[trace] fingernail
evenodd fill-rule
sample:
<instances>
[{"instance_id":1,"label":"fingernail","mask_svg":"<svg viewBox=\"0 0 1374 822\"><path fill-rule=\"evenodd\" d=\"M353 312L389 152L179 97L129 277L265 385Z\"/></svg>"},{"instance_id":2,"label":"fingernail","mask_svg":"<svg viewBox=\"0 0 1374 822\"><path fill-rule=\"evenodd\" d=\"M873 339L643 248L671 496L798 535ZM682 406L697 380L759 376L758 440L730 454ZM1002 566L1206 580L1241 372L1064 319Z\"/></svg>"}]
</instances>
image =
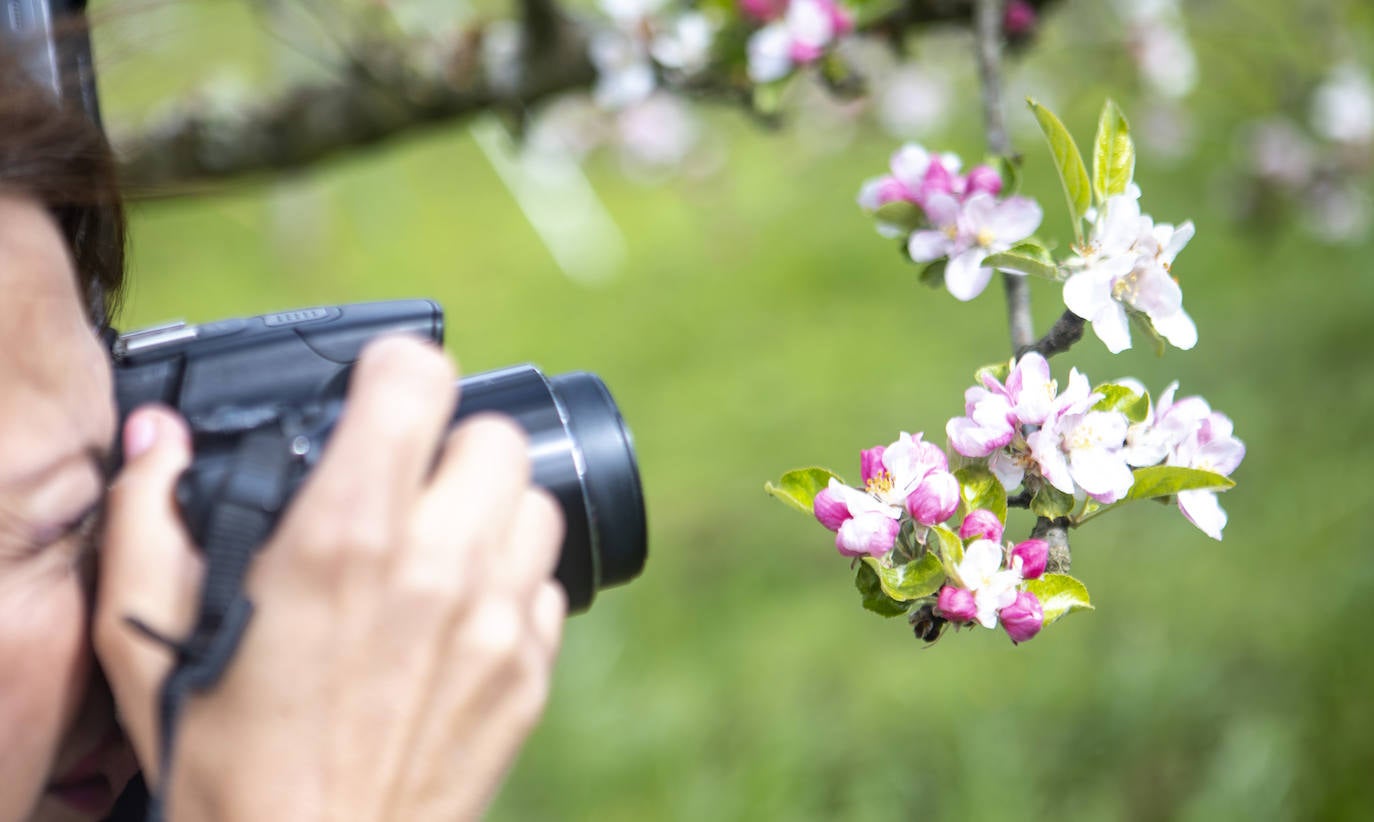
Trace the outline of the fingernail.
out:
<instances>
[{"instance_id":1,"label":"fingernail","mask_svg":"<svg viewBox=\"0 0 1374 822\"><path fill-rule=\"evenodd\" d=\"M126 424L124 434L124 450L126 459L136 458L149 450L156 443L158 432L157 420L151 414L143 413L132 415Z\"/></svg>"}]
</instances>

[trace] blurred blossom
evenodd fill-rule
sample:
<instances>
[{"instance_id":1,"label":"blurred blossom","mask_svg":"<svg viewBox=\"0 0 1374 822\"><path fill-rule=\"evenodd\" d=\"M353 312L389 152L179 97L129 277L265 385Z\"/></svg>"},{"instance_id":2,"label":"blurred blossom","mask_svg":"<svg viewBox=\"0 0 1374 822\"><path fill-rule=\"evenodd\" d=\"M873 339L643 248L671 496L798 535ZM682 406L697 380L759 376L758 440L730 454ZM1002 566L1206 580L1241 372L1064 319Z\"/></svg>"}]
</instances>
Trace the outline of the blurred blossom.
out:
<instances>
[{"instance_id":1,"label":"blurred blossom","mask_svg":"<svg viewBox=\"0 0 1374 822\"><path fill-rule=\"evenodd\" d=\"M1142 145L1148 148L1152 157L1164 160L1176 160L1189 154L1195 145L1195 126L1192 114L1186 107L1173 100L1156 100L1145 104L1135 119L1134 130Z\"/></svg>"},{"instance_id":2,"label":"blurred blossom","mask_svg":"<svg viewBox=\"0 0 1374 822\"><path fill-rule=\"evenodd\" d=\"M1371 223L1371 205L1369 193L1357 182L1347 181L1335 182L1325 181L1312 187L1308 192L1304 217L1306 227L1316 236L1328 242L1339 243L1356 243L1368 236Z\"/></svg>"},{"instance_id":3,"label":"blurred blossom","mask_svg":"<svg viewBox=\"0 0 1374 822\"><path fill-rule=\"evenodd\" d=\"M666 24L651 42L650 51L655 61L664 67L690 74L697 73L706 67L710 57L710 50L714 34L714 26L705 15L695 12L689 12L681 15Z\"/></svg>"},{"instance_id":4,"label":"blurred blossom","mask_svg":"<svg viewBox=\"0 0 1374 822\"><path fill-rule=\"evenodd\" d=\"M818 61L834 42L853 30L853 15L835 0L790 0L783 18L770 23L752 34L748 43L748 73L751 80L757 83L767 83L783 79L797 67Z\"/></svg>"},{"instance_id":5,"label":"blurred blossom","mask_svg":"<svg viewBox=\"0 0 1374 822\"><path fill-rule=\"evenodd\" d=\"M560 97L541 109L529 129L525 142L527 151L553 156L569 157L580 161L607 140L608 132L605 122L605 115L587 95L571 94Z\"/></svg>"},{"instance_id":6,"label":"blurred blossom","mask_svg":"<svg viewBox=\"0 0 1374 822\"><path fill-rule=\"evenodd\" d=\"M1184 30L1182 13L1176 0L1118 0L1116 7L1128 24L1128 46L1143 81L1150 90L1162 96L1176 99L1186 96L1196 87L1198 69L1196 56Z\"/></svg>"},{"instance_id":7,"label":"blurred blossom","mask_svg":"<svg viewBox=\"0 0 1374 822\"><path fill-rule=\"evenodd\" d=\"M590 46L592 60L597 70L597 81L593 92L594 98L599 105L611 110L618 110L641 102L653 92L656 82L652 66L640 45L622 32L612 31L599 31L593 36Z\"/></svg>"},{"instance_id":8,"label":"blurred blossom","mask_svg":"<svg viewBox=\"0 0 1374 822\"><path fill-rule=\"evenodd\" d=\"M667 4L667 0L601 0L600 5L603 11L619 24L633 26L643 19L651 16L661 11Z\"/></svg>"},{"instance_id":9,"label":"blurred blossom","mask_svg":"<svg viewBox=\"0 0 1374 822\"><path fill-rule=\"evenodd\" d=\"M620 112L616 120L616 136L623 158L632 171L636 169L648 171L676 167L686 161L701 139L702 126L687 103L675 96L662 92L654 94L639 104Z\"/></svg>"},{"instance_id":10,"label":"blurred blossom","mask_svg":"<svg viewBox=\"0 0 1374 822\"><path fill-rule=\"evenodd\" d=\"M1025 35L1033 29L1037 22L1037 15L1035 9L1025 0L1011 0L1006 5L1003 18L1003 26L1007 34L1014 37Z\"/></svg>"},{"instance_id":11,"label":"blurred blossom","mask_svg":"<svg viewBox=\"0 0 1374 822\"><path fill-rule=\"evenodd\" d=\"M948 79L931 69L908 63L877 79L875 93L876 115L882 127L894 137L909 138L927 135L947 118L951 100L951 91Z\"/></svg>"},{"instance_id":12,"label":"blurred blossom","mask_svg":"<svg viewBox=\"0 0 1374 822\"><path fill-rule=\"evenodd\" d=\"M1292 122L1279 116L1252 123L1247 129L1246 140L1247 161L1252 172L1261 179L1273 182L1288 188L1300 188L1306 186L1313 177L1316 164L1315 148L1311 140Z\"/></svg>"},{"instance_id":13,"label":"blurred blossom","mask_svg":"<svg viewBox=\"0 0 1374 822\"><path fill-rule=\"evenodd\" d=\"M1369 144L1374 138L1374 87L1365 68L1353 63L1344 63L1334 68L1328 77L1315 91L1312 104L1311 119L1314 130L1319 134L1335 142L1359 145Z\"/></svg>"}]
</instances>

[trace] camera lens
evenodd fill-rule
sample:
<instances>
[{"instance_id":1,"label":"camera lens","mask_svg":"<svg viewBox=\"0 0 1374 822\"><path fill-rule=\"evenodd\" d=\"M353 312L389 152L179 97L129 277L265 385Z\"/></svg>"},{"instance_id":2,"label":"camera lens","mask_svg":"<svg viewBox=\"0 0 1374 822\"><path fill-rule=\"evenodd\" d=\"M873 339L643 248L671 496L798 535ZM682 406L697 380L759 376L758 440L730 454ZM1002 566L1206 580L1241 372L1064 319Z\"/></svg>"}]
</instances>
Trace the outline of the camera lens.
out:
<instances>
[{"instance_id":1,"label":"camera lens","mask_svg":"<svg viewBox=\"0 0 1374 822\"><path fill-rule=\"evenodd\" d=\"M647 527L641 485L631 436L615 403L603 382L593 374L575 372L548 378L533 366L523 365L471 376L461 381L459 406L454 422L481 411L495 411L512 416L529 434L533 481L553 494L563 510L567 529L556 575L568 594L570 612L585 610L599 589L629 581L641 572L646 558Z\"/></svg>"}]
</instances>

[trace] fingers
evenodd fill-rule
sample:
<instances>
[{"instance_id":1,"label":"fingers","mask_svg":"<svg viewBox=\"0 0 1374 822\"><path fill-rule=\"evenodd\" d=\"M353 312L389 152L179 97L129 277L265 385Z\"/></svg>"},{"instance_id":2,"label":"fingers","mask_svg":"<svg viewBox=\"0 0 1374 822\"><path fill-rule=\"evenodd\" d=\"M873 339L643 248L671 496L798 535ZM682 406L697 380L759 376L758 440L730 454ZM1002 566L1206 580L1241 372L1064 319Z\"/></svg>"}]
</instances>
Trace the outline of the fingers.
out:
<instances>
[{"instance_id":1,"label":"fingers","mask_svg":"<svg viewBox=\"0 0 1374 822\"><path fill-rule=\"evenodd\" d=\"M483 578L485 584L512 560L528 561L527 557L513 555L510 534L529 513L525 508L530 472L527 438L523 430L508 418L482 414L465 422L450 433L433 476L417 506L411 539L402 561L404 574L444 575L452 585L460 585L463 579ZM545 512L536 512L545 523L558 523Z\"/></svg>"},{"instance_id":2,"label":"fingers","mask_svg":"<svg viewBox=\"0 0 1374 822\"><path fill-rule=\"evenodd\" d=\"M347 402L322 458L292 509L303 517L342 517L360 529L358 538L349 544L382 550L390 540L390 530L409 510L410 503L430 472L440 434L448 426L457 399L456 370L440 349L417 338L391 335L368 345L354 369Z\"/></svg>"},{"instance_id":3,"label":"fingers","mask_svg":"<svg viewBox=\"0 0 1374 822\"><path fill-rule=\"evenodd\" d=\"M182 420L168 409L147 406L130 416L124 431L125 466L110 489L94 625L95 646L121 708L124 726L144 763L156 763L156 692L171 665L172 652L139 632L128 620L133 618L165 637L180 638L190 632L203 571L201 560L185 533L175 499L175 482L191 460L190 436Z\"/></svg>"}]
</instances>

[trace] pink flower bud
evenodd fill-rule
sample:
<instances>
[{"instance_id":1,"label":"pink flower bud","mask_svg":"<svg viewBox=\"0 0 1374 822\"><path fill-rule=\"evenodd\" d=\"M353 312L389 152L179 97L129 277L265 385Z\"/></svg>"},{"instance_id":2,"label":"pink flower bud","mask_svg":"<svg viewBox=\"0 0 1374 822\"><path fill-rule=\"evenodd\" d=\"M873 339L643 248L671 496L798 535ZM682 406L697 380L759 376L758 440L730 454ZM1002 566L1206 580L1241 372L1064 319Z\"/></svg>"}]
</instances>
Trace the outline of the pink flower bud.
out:
<instances>
[{"instance_id":1,"label":"pink flower bud","mask_svg":"<svg viewBox=\"0 0 1374 822\"><path fill-rule=\"evenodd\" d=\"M1004 30L1008 35L1017 36L1027 34L1037 24L1037 15L1035 9L1025 0L1012 0L1005 6L1004 19Z\"/></svg>"},{"instance_id":2,"label":"pink flower bud","mask_svg":"<svg viewBox=\"0 0 1374 822\"><path fill-rule=\"evenodd\" d=\"M794 63L803 64L812 62L820 58L824 53L823 47L815 44L793 41L789 49L789 57Z\"/></svg>"},{"instance_id":3,"label":"pink flower bud","mask_svg":"<svg viewBox=\"0 0 1374 822\"><path fill-rule=\"evenodd\" d=\"M1023 579L1035 579L1040 577L1044 572L1047 562L1049 545L1045 540L1037 539L1030 539L1017 544L1011 552L1011 563L1013 568L1017 566L1019 560L1020 571Z\"/></svg>"},{"instance_id":4,"label":"pink flower bud","mask_svg":"<svg viewBox=\"0 0 1374 822\"><path fill-rule=\"evenodd\" d=\"M950 622L965 623L970 622L976 617L977 611L974 595L970 590L948 586L943 586L938 594L937 607L941 615Z\"/></svg>"},{"instance_id":5,"label":"pink flower bud","mask_svg":"<svg viewBox=\"0 0 1374 822\"><path fill-rule=\"evenodd\" d=\"M876 196L878 205L883 205L887 203L907 199L909 194L905 186L897 178L888 176L881 179L876 187Z\"/></svg>"},{"instance_id":6,"label":"pink flower bud","mask_svg":"<svg viewBox=\"0 0 1374 822\"><path fill-rule=\"evenodd\" d=\"M876 446L865 450L861 454L861 473L863 482L867 485L872 480L883 474L887 470L881 461L885 450L885 446Z\"/></svg>"},{"instance_id":7,"label":"pink flower bud","mask_svg":"<svg viewBox=\"0 0 1374 822\"><path fill-rule=\"evenodd\" d=\"M999 612L1001 623L1012 640L1017 643L1026 641L1037 635L1043 626L1044 617L1041 603L1033 593L1021 590L1017 595L1015 600Z\"/></svg>"},{"instance_id":8,"label":"pink flower bud","mask_svg":"<svg viewBox=\"0 0 1374 822\"><path fill-rule=\"evenodd\" d=\"M868 555L878 558L883 556L893 548L900 529L899 521L879 514L865 514L845 520L837 531L836 544L837 549L842 555L850 557Z\"/></svg>"},{"instance_id":9,"label":"pink flower bud","mask_svg":"<svg viewBox=\"0 0 1374 822\"><path fill-rule=\"evenodd\" d=\"M854 26L854 20L852 14L838 3L833 1L825 3L835 37L843 36L851 32Z\"/></svg>"},{"instance_id":10,"label":"pink flower bud","mask_svg":"<svg viewBox=\"0 0 1374 822\"><path fill-rule=\"evenodd\" d=\"M979 538L989 540L1000 544L1004 529L1004 525L993 512L983 509L978 509L971 512L964 520L959 530L959 537L964 540Z\"/></svg>"},{"instance_id":11,"label":"pink flower bud","mask_svg":"<svg viewBox=\"0 0 1374 822\"><path fill-rule=\"evenodd\" d=\"M1003 182L999 174L992 167L985 165L979 165L970 170L966 182L966 197L982 192L995 196L999 194L1003 187Z\"/></svg>"},{"instance_id":12,"label":"pink flower bud","mask_svg":"<svg viewBox=\"0 0 1374 822\"><path fill-rule=\"evenodd\" d=\"M738 0L738 4L742 12L747 16L761 22L767 22L782 16L787 6L787 0Z\"/></svg>"},{"instance_id":13,"label":"pink flower bud","mask_svg":"<svg viewBox=\"0 0 1374 822\"><path fill-rule=\"evenodd\" d=\"M845 520L849 519L851 515L847 506L839 495L827 488L819 492L813 500L813 513L817 520L829 530L837 531Z\"/></svg>"},{"instance_id":14,"label":"pink flower bud","mask_svg":"<svg viewBox=\"0 0 1374 822\"><path fill-rule=\"evenodd\" d=\"M907 498L907 508L912 517L920 524L928 526L939 524L950 518L957 509L960 498L960 488L957 479L949 472L936 470L927 475Z\"/></svg>"}]
</instances>

